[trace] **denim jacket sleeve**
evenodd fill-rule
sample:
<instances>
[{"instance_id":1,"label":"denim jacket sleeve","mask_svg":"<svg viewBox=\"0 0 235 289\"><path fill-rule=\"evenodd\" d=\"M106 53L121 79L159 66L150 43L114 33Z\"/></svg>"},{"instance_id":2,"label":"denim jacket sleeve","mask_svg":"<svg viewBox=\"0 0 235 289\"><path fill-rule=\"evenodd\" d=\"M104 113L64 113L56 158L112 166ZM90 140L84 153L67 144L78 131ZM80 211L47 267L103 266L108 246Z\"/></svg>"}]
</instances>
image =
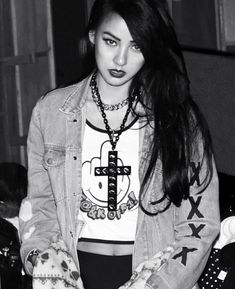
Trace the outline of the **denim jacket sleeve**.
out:
<instances>
[{"instance_id":1,"label":"denim jacket sleeve","mask_svg":"<svg viewBox=\"0 0 235 289\"><path fill-rule=\"evenodd\" d=\"M204 191L200 193L201 182L205 176L206 168L206 163L202 161L200 157L198 160L191 163L192 172L191 170L190 194L189 198L183 200L180 207L174 207L174 229L175 241L168 245L173 247L174 251L171 255L168 261L159 271L154 271L147 281L146 288L157 289L192 289L197 282L207 262L211 249L220 229L220 223L218 187L218 179L214 161L213 162L213 173L211 181ZM199 169L201 162L203 164L200 170Z\"/></svg>"},{"instance_id":2,"label":"denim jacket sleeve","mask_svg":"<svg viewBox=\"0 0 235 289\"><path fill-rule=\"evenodd\" d=\"M27 142L28 164L28 196L23 200L20 211L20 234L22 243L21 250L21 255L22 261L25 266L27 273L32 274L32 268L31 263L27 262L27 256L32 249L36 249L43 251L48 248L49 244L58 236L59 228L56 216L56 209L48 175L43 165L44 146L39 109L40 105L40 99L34 109L32 114Z\"/></svg>"}]
</instances>

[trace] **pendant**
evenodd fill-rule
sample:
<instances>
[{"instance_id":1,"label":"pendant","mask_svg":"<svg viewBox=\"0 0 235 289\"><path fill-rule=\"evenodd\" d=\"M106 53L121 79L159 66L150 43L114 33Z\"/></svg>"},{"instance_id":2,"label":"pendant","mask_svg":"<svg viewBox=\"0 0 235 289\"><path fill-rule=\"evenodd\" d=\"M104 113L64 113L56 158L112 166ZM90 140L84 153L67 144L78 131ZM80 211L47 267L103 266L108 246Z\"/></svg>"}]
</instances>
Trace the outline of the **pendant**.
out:
<instances>
[{"instance_id":1,"label":"pendant","mask_svg":"<svg viewBox=\"0 0 235 289\"><path fill-rule=\"evenodd\" d=\"M112 142L115 143L117 138L117 134L118 135L115 131L114 129L111 134Z\"/></svg>"},{"instance_id":2,"label":"pendant","mask_svg":"<svg viewBox=\"0 0 235 289\"><path fill-rule=\"evenodd\" d=\"M116 151L109 151L108 154L108 166L106 167L95 167L95 176L107 176L108 178L108 211L116 211L117 209L117 177L119 176L130 175L131 173L131 166L119 166L117 165L118 157L118 152Z\"/></svg>"}]
</instances>

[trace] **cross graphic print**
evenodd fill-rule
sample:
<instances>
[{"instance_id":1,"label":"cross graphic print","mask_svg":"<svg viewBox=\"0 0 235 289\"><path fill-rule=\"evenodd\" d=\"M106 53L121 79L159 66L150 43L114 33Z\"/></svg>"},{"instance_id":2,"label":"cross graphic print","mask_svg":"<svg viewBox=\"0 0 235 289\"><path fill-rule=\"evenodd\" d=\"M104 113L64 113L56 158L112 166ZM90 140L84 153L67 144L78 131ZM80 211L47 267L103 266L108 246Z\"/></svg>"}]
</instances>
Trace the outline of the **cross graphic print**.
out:
<instances>
[{"instance_id":1,"label":"cross graphic print","mask_svg":"<svg viewBox=\"0 0 235 289\"><path fill-rule=\"evenodd\" d=\"M117 177L122 175L122 176L131 174L131 166L117 166L117 159L118 161L117 151L109 151L108 154L108 166L106 167L95 167L95 176L107 176L108 178L108 211L115 211L117 208Z\"/></svg>"}]
</instances>

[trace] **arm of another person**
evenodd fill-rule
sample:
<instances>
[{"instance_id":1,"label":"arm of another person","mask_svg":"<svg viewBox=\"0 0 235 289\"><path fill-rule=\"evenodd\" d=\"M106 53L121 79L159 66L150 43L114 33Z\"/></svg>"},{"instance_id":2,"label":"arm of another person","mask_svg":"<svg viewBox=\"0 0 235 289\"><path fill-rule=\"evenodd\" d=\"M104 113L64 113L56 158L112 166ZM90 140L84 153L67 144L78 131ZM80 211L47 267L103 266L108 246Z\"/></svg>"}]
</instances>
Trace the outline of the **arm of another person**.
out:
<instances>
[{"instance_id":1,"label":"arm of another person","mask_svg":"<svg viewBox=\"0 0 235 289\"><path fill-rule=\"evenodd\" d=\"M49 244L59 235L59 227L56 214L56 207L48 175L43 165L44 145L41 127L39 107L40 107L40 100L34 108L31 119L27 143L28 151L28 192L27 197L22 201L20 212L20 234L22 243L21 250L21 255L22 261L25 266L27 273L32 274L32 270L33 268L31 263L27 261L30 252L34 249L38 249L39 251L43 251L48 248ZM35 256L32 256L32 263L34 262Z\"/></svg>"}]
</instances>

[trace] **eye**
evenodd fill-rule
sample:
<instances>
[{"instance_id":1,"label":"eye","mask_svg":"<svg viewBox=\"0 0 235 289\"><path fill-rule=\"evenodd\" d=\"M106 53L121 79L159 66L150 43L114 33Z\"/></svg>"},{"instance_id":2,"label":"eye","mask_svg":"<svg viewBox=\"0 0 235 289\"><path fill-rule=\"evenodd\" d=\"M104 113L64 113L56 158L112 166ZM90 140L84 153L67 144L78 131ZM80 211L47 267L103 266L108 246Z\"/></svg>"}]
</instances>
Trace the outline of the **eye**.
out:
<instances>
[{"instance_id":1,"label":"eye","mask_svg":"<svg viewBox=\"0 0 235 289\"><path fill-rule=\"evenodd\" d=\"M105 41L107 45L112 46L116 46L117 43L115 43L117 42L112 39L106 38L102 39Z\"/></svg>"},{"instance_id":2,"label":"eye","mask_svg":"<svg viewBox=\"0 0 235 289\"><path fill-rule=\"evenodd\" d=\"M98 185L100 190L101 188L102 190L102 183L100 181Z\"/></svg>"},{"instance_id":3,"label":"eye","mask_svg":"<svg viewBox=\"0 0 235 289\"><path fill-rule=\"evenodd\" d=\"M133 43L131 47L132 47L133 50L137 51L141 51L140 47L135 43Z\"/></svg>"}]
</instances>

